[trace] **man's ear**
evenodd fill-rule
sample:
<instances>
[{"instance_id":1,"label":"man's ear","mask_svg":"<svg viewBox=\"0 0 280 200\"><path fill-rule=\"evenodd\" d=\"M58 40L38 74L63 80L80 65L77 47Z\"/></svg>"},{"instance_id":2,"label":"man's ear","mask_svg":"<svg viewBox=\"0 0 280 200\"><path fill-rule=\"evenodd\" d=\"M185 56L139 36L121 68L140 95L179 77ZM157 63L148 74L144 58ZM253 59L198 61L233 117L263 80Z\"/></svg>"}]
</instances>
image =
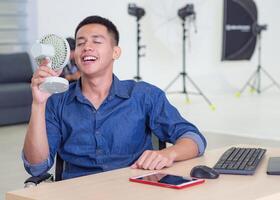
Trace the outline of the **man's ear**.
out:
<instances>
[{"instance_id":1,"label":"man's ear","mask_svg":"<svg viewBox=\"0 0 280 200\"><path fill-rule=\"evenodd\" d=\"M113 59L115 60L119 58L121 54L121 48L119 46L115 46L113 50Z\"/></svg>"}]
</instances>

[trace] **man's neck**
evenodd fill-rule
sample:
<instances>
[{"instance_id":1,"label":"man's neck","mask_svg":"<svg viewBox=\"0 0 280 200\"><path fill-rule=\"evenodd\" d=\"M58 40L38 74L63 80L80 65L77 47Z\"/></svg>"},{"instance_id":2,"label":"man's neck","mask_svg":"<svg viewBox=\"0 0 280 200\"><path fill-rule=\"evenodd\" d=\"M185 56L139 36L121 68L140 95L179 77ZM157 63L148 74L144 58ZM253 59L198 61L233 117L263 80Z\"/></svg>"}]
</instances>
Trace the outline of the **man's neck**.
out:
<instances>
[{"instance_id":1,"label":"man's neck","mask_svg":"<svg viewBox=\"0 0 280 200\"><path fill-rule=\"evenodd\" d=\"M112 83L113 79L113 75L111 74L106 75L108 76L97 77L91 78L83 77L81 78L82 88L82 92L85 97L91 102L96 109L98 109L104 100L105 100L109 93Z\"/></svg>"}]
</instances>

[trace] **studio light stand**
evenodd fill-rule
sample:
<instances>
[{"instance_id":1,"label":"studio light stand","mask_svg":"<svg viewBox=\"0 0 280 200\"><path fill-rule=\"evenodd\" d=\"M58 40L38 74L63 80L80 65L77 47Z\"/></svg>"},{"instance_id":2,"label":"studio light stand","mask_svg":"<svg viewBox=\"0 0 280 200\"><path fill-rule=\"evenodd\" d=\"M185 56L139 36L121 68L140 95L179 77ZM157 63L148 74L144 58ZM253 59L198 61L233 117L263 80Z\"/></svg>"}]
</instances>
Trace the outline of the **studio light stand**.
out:
<instances>
[{"instance_id":1,"label":"studio light stand","mask_svg":"<svg viewBox=\"0 0 280 200\"><path fill-rule=\"evenodd\" d=\"M263 91L268 89L274 85L280 89L280 86L272 77L261 65L261 52L262 48L261 43L261 36L262 31L267 29L267 25L255 25L254 30L257 35L258 51L258 63L257 68L249 78L245 84L241 89L236 95L239 97L243 92L246 88L250 86L251 93L252 92L257 91L258 95L259 94ZM264 75L266 75L269 80L271 80L272 83L262 89L261 88L261 73L262 71Z\"/></svg>"},{"instance_id":2,"label":"studio light stand","mask_svg":"<svg viewBox=\"0 0 280 200\"><path fill-rule=\"evenodd\" d=\"M139 20L141 19L138 18L136 19L137 23L137 43L136 41L137 45L137 64L136 68L137 66L136 72L137 72L135 77L133 78L137 81L143 80L142 79L140 75L140 58L145 56L145 54L140 54L141 49L147 47L144 45L140 45L140 42L141 38L140 33L141 33Z\"/></svg>"},{"instance_id":3,"label":"studio light stand","mask_svg":"<svg viewBox=\"0 0 280 200\"><path fill-rule=\"evenodd\" d=\"M130 4L132 3L128 4L128 13L131 15L136 17L136 36L137 54L137 61L136 76L133 78L137 81L143 80L142 79L140 75L140 58L145 56L144 54L140 54L141 49L147 47L144 45L140 45L141 35L140 36L141 31L140 26L140 19L145 15L145 11L143 8L135 6L137 5L135 4Z\"/></svg>"},{"instance_id":4,"label":"studio light stand","mask_svg":"<svg viewBox=\"0 0 280 200\"><path fill-rule=\"evenodd\" d=\"M201 95L207 103L208 103L212 110L215 110L215 107L211 102L204 94L202 91L197 85L191 78L186 71L186 26L185 28L186 22L186 17L189 16L195 15L195 13L193 9L193 4L187 4L186 6L178 10L178 14L179 16L182 20L182 27L183 31L182 42L182 72L181 72L169 83L165 89L166 92L181 76L182 78L182 87L183 87L182 91L176 92L171 92L174 93L179 93L186 94L186 97L188 103L189 101L189 94ZM186 87L186 83L187 79L196 90L196 92L189 92Z\"/></svg>"}]
</instances>

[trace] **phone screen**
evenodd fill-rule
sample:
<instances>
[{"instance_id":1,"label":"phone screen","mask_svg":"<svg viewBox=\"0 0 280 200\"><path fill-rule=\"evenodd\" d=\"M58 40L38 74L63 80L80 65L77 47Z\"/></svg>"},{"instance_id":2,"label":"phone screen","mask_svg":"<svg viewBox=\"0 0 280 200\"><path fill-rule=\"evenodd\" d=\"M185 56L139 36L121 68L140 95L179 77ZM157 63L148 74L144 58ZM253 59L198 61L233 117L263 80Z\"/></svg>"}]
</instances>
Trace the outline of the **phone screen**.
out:
<instances>
[{"instance_id":1,"label":"phone screen","mask_svg":"<svg viewBox=\"0 0 280 200\"><path fill-rule=\"evenodd\" d=\"M157 174L153 174L146 176L137 178L137 179L142 180L155 182L160 183L162 183L174 185L180 185L184 183L187 183L191 181L195 180L197 179L188 178L181 176L173 175L158 173Z\"/></svg>"}]
</instances>

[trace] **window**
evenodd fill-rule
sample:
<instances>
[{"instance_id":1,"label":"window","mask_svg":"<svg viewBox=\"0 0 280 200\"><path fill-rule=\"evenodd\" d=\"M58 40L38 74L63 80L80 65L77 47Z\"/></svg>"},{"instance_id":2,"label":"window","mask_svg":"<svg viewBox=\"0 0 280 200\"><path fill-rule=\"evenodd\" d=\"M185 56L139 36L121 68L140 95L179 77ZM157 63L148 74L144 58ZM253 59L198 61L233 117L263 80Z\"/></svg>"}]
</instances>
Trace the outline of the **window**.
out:
<instances>
[{"instance_id":1,"label":"window","mask_svg":"<svg viewBox=\"0 0 280 200\"><path fill-rule=\"evenodd\" d=\"M0 53L9 53L22 51L26 51L29 45L28 41L27 32L28 34L27 20L28 16L27 11L27 6L28 0L0 0Z\"/></svg>"}]
</instances>

